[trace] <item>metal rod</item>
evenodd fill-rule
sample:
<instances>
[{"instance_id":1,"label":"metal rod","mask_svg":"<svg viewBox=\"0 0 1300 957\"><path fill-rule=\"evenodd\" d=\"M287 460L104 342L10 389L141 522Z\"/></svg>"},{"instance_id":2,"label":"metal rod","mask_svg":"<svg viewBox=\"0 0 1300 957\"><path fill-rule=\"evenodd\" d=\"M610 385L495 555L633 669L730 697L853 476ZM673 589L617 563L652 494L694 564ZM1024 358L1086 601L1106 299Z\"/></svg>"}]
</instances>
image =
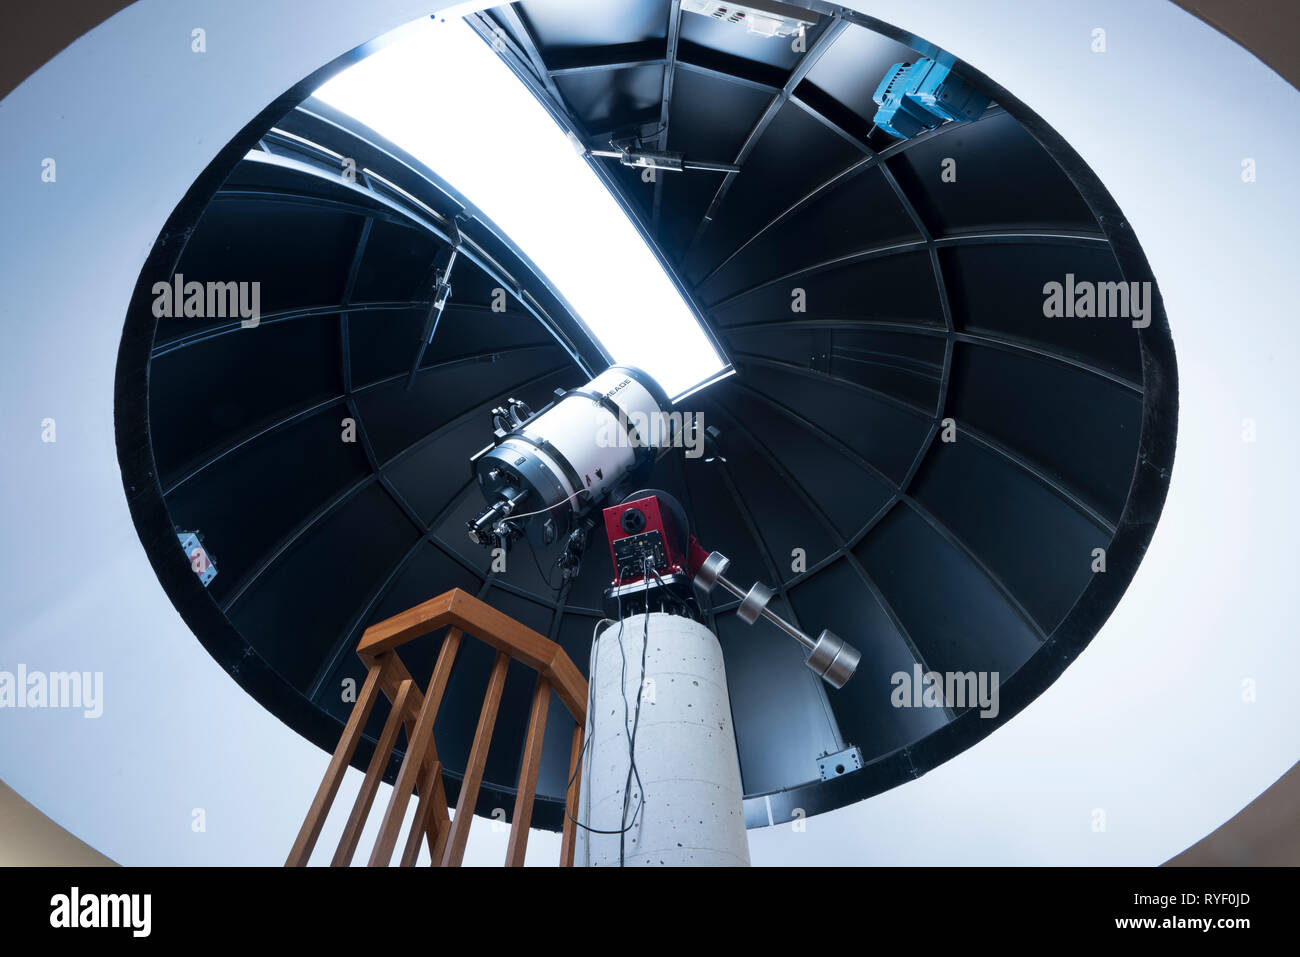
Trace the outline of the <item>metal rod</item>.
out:
<instances>
[{"instance_id":1,"label":"metal rod","mask_svg":"<svg viewBox=\"0 0 1300 957\"><path fill-rule=\"evenodd\" d=\"M683 159L683 165L684 169L708 171L728 173L737 173L741 170L739 165L732 163L717 162Z\"/></svg>"},{"instance_id":2,"label":"metal rod","mask_svg":"<svg viewBox=\"0 0 1300 957\"><path fill-rule=\"evenodd\" d=\"M747 593L724 576L718 576L717 583L721 585L734 596L740 599L744 598Z\"/></svg>"},{"instance_id":3,"label":"metal rod","mask_svg":"<svg viewBox=\"0 0 1300 957\"><path fill-rule=\"evenodd\" d=\"M774 613L765 605L760 612L761 616L810 650L815 647L816 642L803 632ZM716 582L734 596L743 600L748 593L723 575L719 575Z\"/></svg>"},{"instance_id":4,"label":"metal rod","mask_svg":"<svg viewBox=\"0 0 1300 957\"><path fill-rule=\"evenodd\" d=\"M433 297L425 322L418 347L407 377L406 390L410 390L418 373L420 364L427 348L433 340L448 299L451 293L450 278L459 253L459 234L456 233L444 268L439 269L435 264L434 275Z\"/></svg>"}]
</instances>

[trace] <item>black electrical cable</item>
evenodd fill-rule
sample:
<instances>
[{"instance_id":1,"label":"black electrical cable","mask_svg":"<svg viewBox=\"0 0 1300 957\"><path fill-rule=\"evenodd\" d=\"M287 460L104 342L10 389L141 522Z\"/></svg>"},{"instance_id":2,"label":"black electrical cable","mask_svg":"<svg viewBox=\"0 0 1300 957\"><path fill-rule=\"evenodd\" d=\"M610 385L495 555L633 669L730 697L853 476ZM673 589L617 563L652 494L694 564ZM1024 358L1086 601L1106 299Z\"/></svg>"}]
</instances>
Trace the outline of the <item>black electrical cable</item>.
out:
<instances>
[{"instance_id":1,"label":"black electrical cable","mask_svg":"<svg viewBox=\"0 0 1300 957\"><path fill-rule=\"evenodd\" d=\"M577 777L595 734L595 711L588 707L588 732L574 770L567 782L565 790L566 795ZM634 825L626 823L626 815L623 821L624 826L616 830L594 828L577 820L573 815L568 813L566 797L565 814L568 820L588 833L607 835L624 834ZM589 685L594 687L598 664L599 652L599 636L597 636L594 657L589 678ZM621 641L624 622L621 605L621 595L616 595L618 604L619 632L617 636L621 647ZM641 811L644 802L643 793L639 798L636 811L633 815L633 824L636 817ZM639 771L636 778L640 786ZM624 694L625 707L626 698Z\"/></svg>"},{"instance_id":2,"label":"black electrical cable","mask_svg":"<svg viewBox=\"0 0 1300 957\"><path fill-rule=\"evenodd\" d=\"M532 556L532 559L540 577L546 584L553 593L557 593L563 585L563 579L560 585L553 585L551 582L551 576L555 568L559 565L561 556L557 556L556 560L552 564L548 572L543 572L541 565L533 545L526 532L522 537Z\"/></svg>"},{"instance_id":3,"label":"black electrical cable","mask_svg":"<svg viewBox=\"0 0 1300 957\"><path fill-rule=\"evenodd\" d=\"M657 570L651 567L650 570L664 593L679 604L683 611L685 617L692 618L689 605L684 599L672 591L661 578Z\"/></svg>"},{"instance_id":4,"label":"black electrical cable","mask_svg":"<svg viewBox=\"0 0 1300 957\"><path fill-rule=\"evenodd\" d=\"M648 643L649 599L649 581L650 567L649 558L644 558L643 562L642 575L645 585L643 619L643 644L642 648L640 677L637 688L637 699L633 721L628 735L629 749L629 767L625 785L622 823L627 827L627 814L629 809L631 784L634 774L640 791L638 813L644 806L644 788L635 761L635 746L645 682L646 658ZM620 836L620 867L625 865L625 831ZM627 704L624 678L625 728L627 721ZM624 677L626 672L626 657L624 652ZM635 824L636 812L631 819ZM620 649L622 649L620 634Z\"/></svg>"},{"instance_id":5,"label":"black electrical cable","mask_svg":"<svg viewBox=\"0 0 1300 957\"><path fill-rule=\"evenodd\" d=\"M625 866L625 852L626 834L635 824L644 807L644 786L635 761L635 745L645 681L648 641L650 575L654 574L661 587L667 590L662 580L647 558L643 561L642 578L645 585L643 600L643 638L640 673L635 710L630 714L626 694L626 651L622 641L625 619L622 612L621 593L616 591L617 611L620 624L617 636L621 658L620 690L624 705L624 725L629 744L629 768L625 783L623 808L619 830L610 830L593 828L579 821L565 808L566 818L589 833L610 835L618 834L620 838L620 866ZM578 774L595 733L595 712L589 707L589 728L577 764L566 785L566 795ZM594 687L599 657L599 636L597 639L589 681ZM631 785L634 777L639 790L637 805L628 821L631 799Z\"/></svg>"},{"instance_id":6,"label":"black electrical cable","mask_svg":"<svg viewBox=\"0 0 1300 957\"><path fill-rule=\"evenodd\" d=\"M593 828L579 821L567 811L567 794L578 775L595 733L595 713L589 706L588 711L588 725L583 747L580 752L578 760L565 788L566 802L565 813L568 820L589 833L602 834L616 834L622 832L615 830L606 830ZM593 639L595 652L589 679L589 686L594 686L598 663L599 653L599 635ZM620 615L620 634L623 625Z\"/></svg>"},{"instance_id":7,"label":"black electrical cable","mask_svg":"<svg viewBox=\"0 0 1300 957\"><path fill-rule=\"evenodd\" d=\"M582 765L591 741L594 736L595 724L594 714L590 715L589 731L579 755L579 760L575 769L568 780L565 790L566 794L576 778ZM583 830L593 834L612 835L624 833L627 828L620 830L600 829L591 827L579 821L572 815L568 813L566 804L566 815L567 819ZM596 653L596 661L598 662L599 649L597 644ZM593 666L592 673L594 679L595 669ZM641 808L638 804L638 814Z\"/></svg>"}]
</instances>

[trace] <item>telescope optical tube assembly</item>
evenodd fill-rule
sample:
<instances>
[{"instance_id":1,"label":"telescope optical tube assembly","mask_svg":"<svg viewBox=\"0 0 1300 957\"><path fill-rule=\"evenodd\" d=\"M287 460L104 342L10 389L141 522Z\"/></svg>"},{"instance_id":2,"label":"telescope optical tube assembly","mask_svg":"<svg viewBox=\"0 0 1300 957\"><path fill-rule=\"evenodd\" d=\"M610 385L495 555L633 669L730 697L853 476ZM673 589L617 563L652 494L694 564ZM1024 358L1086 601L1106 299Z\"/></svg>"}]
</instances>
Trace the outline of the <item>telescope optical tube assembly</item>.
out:
<instances>
[{"instance_id":1,"label":"telescope optical tube assembly","mask_svg":"<svg viewBox=\"0 0 1300 957\"><path fill-rule=\"evenodd\" d=\"M614 365L578 389L557 390L557 399L535 415L524 403L510 400L510 408L495 409L496 441L471 457L471 468L488 504L467 526L470 539L482 545L507 548L525 533L538 545L550 545L569 531L616 488L640 474L672 444L669 396L649 375L630 365Z\"/></svg>"}]
</instances>

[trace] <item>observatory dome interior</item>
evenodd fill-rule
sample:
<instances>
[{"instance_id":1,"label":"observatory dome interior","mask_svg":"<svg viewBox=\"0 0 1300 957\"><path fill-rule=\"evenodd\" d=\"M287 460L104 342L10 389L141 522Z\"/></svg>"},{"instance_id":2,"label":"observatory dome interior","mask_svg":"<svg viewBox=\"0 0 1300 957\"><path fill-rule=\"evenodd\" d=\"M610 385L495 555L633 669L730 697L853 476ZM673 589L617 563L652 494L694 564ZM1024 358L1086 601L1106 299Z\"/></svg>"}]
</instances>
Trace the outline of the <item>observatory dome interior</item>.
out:
<instances>
[{"instance_id":1,"label":"observatory dome interior","mask_svg":"<svg viewBox=\"0 0 1300 957\"><path fill-rule=\"evenodd\" d=\"M1049 686L1092 639L1124 594L1158 522L1173 466L1178 390L1173 341L1156 280L1123 212L1076 151L1014 95L928 42L859 13L824 4L801 44L754 34L664 0L527 0L470 14L469 24L574 139L702 324L728 372L676 403L717 433L703 454L664 456L646 483L683 503L698 540L732 558L731 578L774 588L773 610L810 633L830 627L863 654L854 680L834 690L801 667L800 649L777 631L739 621L736 601L716 593L706 616L723 648L749 827L846 806L922 775L995 731ZM319 76L283 96L223 150L172 216L139 278L122 339L116 391L119 458L136 528L168 596L213 658L258 702L307 739L331 751L351 708L338 688L365 675L354 649L367 626L456 587L553 639L584 670L610 573L600 530L573 582L560 583L555 550L516 548L504 572L464 532L483 502L468 461L491 437L491 411L513 397L536 409L610 365L608 350L526 252L437 169L314 94ZM977 117L902 139L878 128L873 94L891 66L923 56L946 62L990 102ZM467 760L492 649L465 647L435 727L451 802ZM521 760L534 679L512 665L477 806L509 806ZM261 283L258 322L157 315L155 285L182 286L186 278L237 277ZM999 709L893 707L896 674L998 673ZM1136 318L1047 311L1050 284L1133 290ZM431 299L430 268L456 241L461 255L443 317L408 390L407 371ZM560 827L569 756L566 733L547 734L534 823ZM646 171L591 152L633 149L681 154L686 169ZM178 532L198 532L218 574L201 581L176 545ZM414 679L427 683L440 646L436 635L401 650ZM858 747L862 769L823 780L818 757ZM374 711L353 762L364 769L386 716ZM356 178L340 177L340 157L355 159Z\"/></svg>"}]
</instances>

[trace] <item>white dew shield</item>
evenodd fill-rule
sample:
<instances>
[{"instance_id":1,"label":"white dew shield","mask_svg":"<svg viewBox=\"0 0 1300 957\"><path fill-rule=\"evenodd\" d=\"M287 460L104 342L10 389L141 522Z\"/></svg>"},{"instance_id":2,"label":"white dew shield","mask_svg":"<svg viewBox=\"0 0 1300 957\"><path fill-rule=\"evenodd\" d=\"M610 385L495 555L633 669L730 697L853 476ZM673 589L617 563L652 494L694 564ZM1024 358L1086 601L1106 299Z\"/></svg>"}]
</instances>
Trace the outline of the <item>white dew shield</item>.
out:
<instances>
[{"instance_id":1,"label":"white dew shield","mask_svg":"<svg viewBox=\"0 0 1300 957\"><path fill-rule=\"evenodd\" d=\"M714 634L706 626L682 616L653 613L631 616L604 629L594 645L591 659L588 722L589 747L584 760L577 818L582 825L603 832L623 830L623 863L627 866L749 866L740 772L722 652ZM577 829L576 866L619 866L620 835ZM640 783L634 774L628 793L629 731L635 721L634 755ZM642 687L639 722L636 713L638 686ZM641 684L642 648L645 652L645 683ZM625 818L624 795L629 797Z\"/></svg>"}]
</instances>

